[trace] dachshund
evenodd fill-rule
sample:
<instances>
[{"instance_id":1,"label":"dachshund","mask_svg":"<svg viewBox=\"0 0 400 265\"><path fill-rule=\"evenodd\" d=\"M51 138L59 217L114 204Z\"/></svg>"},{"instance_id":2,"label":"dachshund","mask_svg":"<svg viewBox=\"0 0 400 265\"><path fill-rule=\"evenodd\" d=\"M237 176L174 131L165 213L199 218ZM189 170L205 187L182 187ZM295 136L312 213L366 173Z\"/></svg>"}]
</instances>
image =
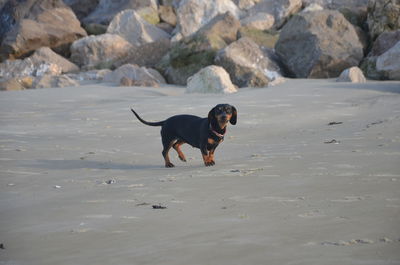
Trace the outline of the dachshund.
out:
<instances>
[{"instance_id":1,"label":"dachshund","mask_svg":"<svg viewBox=\"0 0 400 265\"><path fill-rule=\"evenodd\" d=\"M201 150L202 155L205 166L211 166L215 165L214 154L216 148L224 139L228 122L234 125L237 123L237 111L234 106L227 104L219 104L210 110L207 119L192 115L175 115L163 121L157 122L150 122L143 120L131 107L131 110L140 122L146 125L153 126L161 126L161 135L163 147L162 155L163 155L165 162L165 167L169 168L175 165L171 163L168 152L171 148L175 148L181 161L187 162L185 156L180 148L181 145L186 143Z\"/></svg>"}]
</instances>

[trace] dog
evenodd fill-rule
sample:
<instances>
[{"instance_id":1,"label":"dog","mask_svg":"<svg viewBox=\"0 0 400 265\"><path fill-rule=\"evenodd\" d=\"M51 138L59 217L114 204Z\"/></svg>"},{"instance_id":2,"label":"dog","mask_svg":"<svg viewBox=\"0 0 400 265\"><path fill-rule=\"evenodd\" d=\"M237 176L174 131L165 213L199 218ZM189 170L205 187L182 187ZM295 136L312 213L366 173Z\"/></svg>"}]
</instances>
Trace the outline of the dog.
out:
<instances>
[{"instance_id":1,"label":"dog","mask_svg":"<svg viewBox=\"0 0 400 265\"><path fill-rule=\"evenodd\" d=\"M205 166L211 166L215 165L214 154L216 148L224 139L224 137L228 123L235 125L237 122L237 111L234 106L227 104L218 104L209 111L207 119L192 115L175 115L163 121L155 122L150 122L143 120L131 107L131 110L140 122L146 125L153 126L161 126L161 134L163 149L162 154L165 161L165 167L170 168L175 166L171 162L168 154L170 149L173 148L177 151L180 160L186 162L185 156L180 148L181 145L186 143L201 150L202 156Z\"/></svg>"}]
</instances>

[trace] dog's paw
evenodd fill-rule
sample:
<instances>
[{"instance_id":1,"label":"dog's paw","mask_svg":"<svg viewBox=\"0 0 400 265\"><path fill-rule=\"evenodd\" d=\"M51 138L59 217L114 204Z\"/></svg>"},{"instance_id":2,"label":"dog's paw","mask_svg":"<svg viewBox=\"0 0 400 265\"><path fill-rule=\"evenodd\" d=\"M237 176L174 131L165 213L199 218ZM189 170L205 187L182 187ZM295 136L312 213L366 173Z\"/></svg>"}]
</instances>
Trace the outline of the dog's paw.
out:
<instances>
[{"instance_id":1,"label":"dog's paw","mask_svg":"<svg viewBox=\"0 0 400 265\"><path fill-rule=\"evenodd\" d=\"M165 164L165 167L170 168L175 167L173 166L175 165L170 162L169 162Z\"/></svg>"},{"instance_id":2,"label":"dog's paw","mask_svg":"<svg viewBox=\"0 0 400 265\"><path fill-rule=\"evenodd\" d=\"M208 166L206 167L210 166L214 166L215 165L215 161L212 160L210 161L205 162L205 166Z\"/></svg>"}]
</instances>

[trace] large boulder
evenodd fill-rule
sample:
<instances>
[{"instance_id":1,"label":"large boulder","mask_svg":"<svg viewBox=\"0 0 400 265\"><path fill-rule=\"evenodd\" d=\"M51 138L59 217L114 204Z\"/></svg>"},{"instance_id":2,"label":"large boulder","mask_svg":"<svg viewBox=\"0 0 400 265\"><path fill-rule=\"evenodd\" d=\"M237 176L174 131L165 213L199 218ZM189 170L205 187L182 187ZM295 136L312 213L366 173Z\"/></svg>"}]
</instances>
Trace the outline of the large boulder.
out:
<instances>
[{"instance_id":1,"label":"large boulder","mask_svg":"<svg viewBox=\"0 0 400 265\"><path fill-rule=\"evenodd\" d=\"M16 77L37 76L41 76L46 74L53 75L58 75L62 73L62 68L56 64L45 62L40 60L36 60L31 58L26 58L23 60L18 59L16 60L7 60L0 64L0 77L6 80L12 78Z\"/></svg>"},{"instance_id":2,"label":"large boulder","mask_svg":"<svg viewBox=\"0 0 400 265\"><path fill-rule=\"evenodd\" d=\"M350 67L352 68L345 69L336 80L338 82L342 82L361 83L365 83L366 81L366 79L362 72L360 68L356 67Z\"/></svg>"},{"instance_id":3,"label":"large boulder","mask_svg":"<svg viewBox=\"0 0 400 265\"><path fill-rule=\"evenodd\" d=\"M376 64L376 68L378 72L383 72L384 76L391 80L400 80L400 41L394 45L394 46L384 53L377 58Z\"/></svg>"},{"instance_id":4,"label":"large boulder","mask_svg":"<svg viewBox=\"0 0 400 265\"><path fill-rule=\"evenodd\" d=\"M42 62L46 62L58 65L61 69L62 73L66 73L77 72L80 70L78 66L65 58L59 55L53 51L48 47L42 47L35 51L31 57L30 57L33 61Z\"/></svg>"},{"instance_id":5,"label":"large boulder","mask_svg":"<svg viewBox=\"0 0 400 265\"><path fill-rule=\"evenodd\" d=\"M136 65L130 64L126 64L105 75L104 81L116 84L121 84L121 80L124 79L132 80L138 82L155 82L161 84L166 84L165 80L159 72L152 68L140 67Z\"/></svg>"},{"instance_id":6,"label":"large boulder","mask_svg":"<svg viewBox=\"0 0 400 265\"><path fill-rule=\"evenodd\" d=\"M66 5L70 6L79 20L81 20L86 17L92 12L95 10L99 3L99 0L63 0Z\"/></svg>"},{"instance_id":7,"label":"large boulder","mask_svg":"<svg viewBox=\"0 0 400 265\"><path fill-rule=\"evenodd\" d=\"M353 66L357 66L363 57L363 47L352 24L348 22L340 12L331 10L323 10L325 11L307 12L296 15L283 27L278 41L275 47L277 53L286 67L294 77L305 78L326 78L337 77L345 69Z\"/></svg>"},{"instance_id":8,"label":"large boulder","mask_svg":"<svg viewBox=\"0 0 400 265\"><path fill-rule=\"evenodd\" d=\"M93 69L98 68L96 69L108 68L112 66L114 62L122 58L126 57L129 53L133 46L123 38L118 35L112 34L102 34L104 35L93 36L89 36L76 41L71 45L71 60L79 66L86 70Z\"/></svg>"},{"instance_id":9,"label":"large boulder","mask_svg":"<svg viewBox=\"0 0 400 265\"><path fill-rule=\"evenodd\" d=\"M373 40L379 36L382 33L386 31L392 31L400 29L400 0L370 0L368 4L368 16L367 21L370 35Z\"/></svg>"},{"instance_id":10,"label":"large boulder","mask_svg":"<svg viewBox=\"0 0 400 265\"><path fill-rule=\"evenodd\" d=\"M160 39L151 43L147 43L142 45L138 47L134 47L129 51L129 55L115 62L113 65L116 68L125 64L135 64L141 66L149 67L154 68L169 51L171 47L171 41L168 39Z\"/></svg>"},{"instance_id":11,"label":"large boulder","mask_svg":"<svg viewBox=\"0 0 400 265\"><path fill-rule=\"evenodd\" d=\"M265 30L260 30L255 28L249 27L241 27L238 32L238 39L242 38L243 37L247 37L251 39L261 47L264 47L272 49L274 48L279 38L279 33L277 32Z\"/></svg>"},{"instance_id":12,"label":"large boulder","mask_svg":"<svg viewBox=\"0 0 400 265\"><path fill-rule=\"evenodd\" d=\"M381 34L379 36L374 42L371 50L369 54L369 56L379 56L381 55L391 48L399 41L400 41L400 29L396 31L392 31L384 32Z\"/></svg>"},{"instance_id":13,"label":"large boulder","mask_svg":"<svg viewBox=\"0 0 400 265\"><path fill-rule=\"evenodd\" d=\"M159 22L159 20L156 0L101 0L95 10L82 20L84 24L99 24L108 25L113 18L120 12L127 9L133 9L147 21L150 23L155 24Z\"/></svg>"},{"instance_id":14,"label":"large boulder","mask_svg":"<svg viewBox=\"0 0 400 265\"><path fill-rule=\"evenodd\" d=\"M211 65L202 69L198 72L189 78L186 90L187 93L220 93L227 94L237 92L235 87L230 80L229 75L225 70L225 69L219 66Z\"/></svg>"},{"instance_id":15,"label":"large boulder","mask_svg":"<svg viewBox=\"0 0 400 265\"><path fill-rule=\"evenodd\" d=\"M259 12L271 14L274 18L275 23L274 28L278 29L282 27L289 17L297 13L302 7L302 0L261 0L261 1L249 9L249 15L252 17L256 16Z\"/></svg>"},{"instance_id":16,"label":"large boulder","mask_svg":"<svg viewBox=\"0 0 400 265\"><path fill-rule=\"evenodd\" d=\"M124 10L114 17L107 29L107 33L112 34L117 34L125 39L135 46L139 46L146 43L150 43L160 39L169 38L170 36L169 34L155 26L150 24L140 17L138 13L134 10L130 9L128 10Z\"/></svg>"},{"instance_id":17,"label":"large boulder","mask_svg":"<svg viewBox=\"0 0 400 265\"><path fill-rule=\"evenodd\" d=\"M82 37L86 36L86 32L81 26L73 11L60 0L28 0L18 1L19 3L15 5L15 1L9 0L0 11L0 40L1 44L0 49L0 60L20 58L33 51L41 47L46 46L57 49L62 53L67 51L70 44L74 41Z\"/></svg>"},{"instance_id":18,"label":"large boulder","mask_svg":"<svg viewBox=\"0 0 400 265\"><path fill-rule=\"evenodd\" d=\"M182 85L186 85L187 78L191 76L203 68L214 63L215 54L220 49L225 47L232 42L236 40L237 33L241 23L230 13L228 11L227 13L216 16L207 24L202 27L197 33L174 44L170 51L161 61L157 66L157 69L165 75L169 83Z\"/></svg>"},{"instance_id":19,"label":"large boulder","mask_svg":"<svg viewBox=\"0 0 400 265\"><path fill-rule=\"evenodd\" d=\"M387 79L387 77L384 72L378 71L376 66L377 58L384 53L394 46L396 43L400 41L400 30L395 31L391 31L382 33L378 37L374 42L371 50L367 57L364 58L360 66L363 71L368 78L380 80Z\"/></svg>"},{"instance_id":20,"label":"large boulder","mask_svg":"<svg viewBox=\"0 0 400 265\"><path fill-rule=\"evenodd\" d=\"M221 66L226 69L230 76L233 83L239 87L263 87L267 86L269 81L272 81L281 76L280 69L276 62L267 57L257 44L249 38L244 37L221 50L217 54L215 61L216 64Z\"/></svg>"},{"instance_id":21,"label":"large boulder","mask_svg":"<svg viewBox=\"0 0 400 265\"><path fill-rule=\"evenodd\" d=\"M32 77L14 77L6 80L1 80L0 78L0 90L2 91L6 91L21 90L28 89L32 87L33 79Z\"/></svg>"},{"instance_id":22,"label":"large boulder","mask_svg":"<svg viewBox=\"0 0 400 265\"><path fill-rule=\"evenodd\" d=\"M268 13L261 12L257 13L253 16L249 16L241 20L241 24L243 27L247 27L252 28L259 30L266 30L271 29L274 24L275 21L274 16Z\"/></svg>"},{"instance_id":23,"label":"large boulder","mask_svg":"<svg viewBox=\"0 0 400 265\"><path fill-rule=\"evenodd\" d=\"M70 87L79 86L80 84L66 75L55 76L53 75L44 75L36 78L33 83L32 88L53 88L66 87Z\"/></svg>"},{"instance_id":24,"label":"large boulder","mask_svg":"<svg viewBox=\"0 0 400 265\"><path fill-rule=\"evenodd\" d=\"M179 5L177 10L178 28L183 37L189 36L194 33L209 22L216 16L223 13L229 12L238 19L240 15L240 11L234 3L230 0L201 0L203 1L195 0L182 0Z\"/></svg>"}]
</instances>

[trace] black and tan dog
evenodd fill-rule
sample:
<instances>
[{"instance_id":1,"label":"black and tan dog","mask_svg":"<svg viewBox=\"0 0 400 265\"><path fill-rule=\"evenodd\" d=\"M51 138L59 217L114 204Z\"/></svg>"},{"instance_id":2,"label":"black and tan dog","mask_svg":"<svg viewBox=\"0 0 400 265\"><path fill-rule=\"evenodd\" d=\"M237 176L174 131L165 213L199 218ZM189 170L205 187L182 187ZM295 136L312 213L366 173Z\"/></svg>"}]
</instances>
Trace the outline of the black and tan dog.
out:
<instances>
[{"instance_id":1,"label":"black and tan dog","mask_svg":"<svg viewBox=\"0 0 400 265\"><path fill-rule=\"evenodd\" d=\"M237 121L237 112L236 108L228 104L219 104L210 111L207 118L203 118L191 115L179 115L173 116L163 121L157 122L148 122L144 120L132 109L131 110L140 121L145 124L151 126L161 126L161 133L163 148L162 154L165 161L165 167L175 167L170 161L168 153L172 146L177 151L179 158L186 163L186 159L180 148L181 145L186 143L201 150L205 166L211 166L215 165L214 156L214 152L216 148L223 140L228 122L235 125Z\"/></svg>"}]
</instances>

